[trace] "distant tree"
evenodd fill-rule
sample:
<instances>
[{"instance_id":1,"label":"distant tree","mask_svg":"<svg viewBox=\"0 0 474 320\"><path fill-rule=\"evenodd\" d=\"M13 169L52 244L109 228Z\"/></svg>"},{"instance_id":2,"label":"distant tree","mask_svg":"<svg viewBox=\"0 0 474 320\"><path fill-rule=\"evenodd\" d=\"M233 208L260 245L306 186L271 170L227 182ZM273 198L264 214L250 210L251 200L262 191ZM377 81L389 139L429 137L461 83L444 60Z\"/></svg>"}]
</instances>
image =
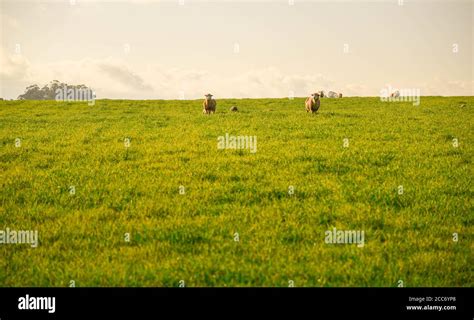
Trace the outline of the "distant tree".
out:
<instances>
[{"instance_id":1,"label":"distant tree","mask_svg":"<svg viewBox=\"0 0 474 320\"><path fill-rule=\"evenodd\" d=\"M21 100L43 100L43 94L40 89L38 85L34 84L36 85L31 85L26 88L24 94L19 96L18 99Z\"/></svg>"},{"instance_id":2,"label":"distant tree","mask_svg":"<svg viewBox=\"0 0 474 320\"><path fill-rule=\"evenodd\" d=\"M81 89L82 90L92 90L83 84L77 85L69 85L65 83L61 83L61 82L57 80L52 80L49 84L45 85L41 88L36 84L28 86L25 90L24 94L18 96L18 100L55 100L57 96L58 89L63 91L72 89L75 90Z\"/></svg>"},{"instance_id":3,"label":"distant tree","mask_svg":"<svg viewBox=\"0 0 474 320\"><path fill-rule=\"evenodd\" d=\"M43 86L42 90L44 94L44 99L47 100L54 100L56 95L56 90L60 88L61 88L62 85L66 85L65 84L61 84L58 80L53 80L50 84Z\"/></svg>"}]
</instances>

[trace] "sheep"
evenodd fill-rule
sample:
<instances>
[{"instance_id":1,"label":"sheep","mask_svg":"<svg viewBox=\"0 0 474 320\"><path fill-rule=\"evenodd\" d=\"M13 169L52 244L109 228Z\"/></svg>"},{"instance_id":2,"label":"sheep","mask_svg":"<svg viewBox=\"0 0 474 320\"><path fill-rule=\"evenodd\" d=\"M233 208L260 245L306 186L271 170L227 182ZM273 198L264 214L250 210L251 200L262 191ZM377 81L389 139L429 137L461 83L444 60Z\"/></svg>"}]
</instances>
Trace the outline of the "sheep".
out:
<instances>
[{"instance_id":1,"label":"sheep","mask_svg":"<svg viewBox=\"0 0 474 320\"><path fill-rule=\"evenodd\" d=\"M215 113L216 109L216 101L213 99L212 98L213 95L208 93L208 94L205 95L206 98L203 103L203 113L208 114Z\"/></svg>"},{"instance_id":2,"label":"sheep","mask_svg":"<svg viewBox=\"0 0 474 320\"><path fill-rule=\"evenodd\" d=\"M232 106L230 109L231 112L237 112L238 110L239 109L235 106Z\"/></svg>"},{"instance_id":3,"label":"sheep","mask_svg":"<svg viewBox=\"0 0 474 320\"><path fill-rule=\"evenodd\" d=\"M312 112L317 112L320 106L320 104L319 93L312 93L311 96L306 99L305 104L306 111L309 112L314 113Z\"/></svg>"},{"instance_id":4,"label":"sheep","mask_svg":"<svg viewBox=\"0 0 474 320\"><path fill-rule=\"evenodd\" d=\"M396 98L400 97L400 91L396 90L397 91L392 92L390 96Z\"/></svg>"},{"instance_id":5,"label":"sheep","mask_svg":"<svg viewBox=\"0 0 474 320\"><path fill-rule=\"evenodd\" d=\"M342 93L338 93L333 91L329 91L327 94L327 97L330 98L342 98Z\"/></svg>"}]
</instances>

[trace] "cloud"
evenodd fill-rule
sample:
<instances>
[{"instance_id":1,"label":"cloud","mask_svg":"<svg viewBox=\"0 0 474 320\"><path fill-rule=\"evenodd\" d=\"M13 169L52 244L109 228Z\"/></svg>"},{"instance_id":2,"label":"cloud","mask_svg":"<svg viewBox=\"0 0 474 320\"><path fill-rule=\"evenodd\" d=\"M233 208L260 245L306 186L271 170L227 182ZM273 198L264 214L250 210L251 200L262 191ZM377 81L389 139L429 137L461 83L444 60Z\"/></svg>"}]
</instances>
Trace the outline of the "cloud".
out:
<instances>
[{"instance_id":1,"label":"cloud","mask_svg":"<svg viewBox=\"0 0 474 320\"><path fill-rule=\"evenodd\" d=\"M334 85L334 81L328 79L320 74L313 75L289 74L284 73L275 67L265 67L267 68L256 69L243 72L241 74L229 75L215 75L215 79L211 78L209 81L215 89L217 96L242 98L246 97L250 98L267 97L287 97L291 94L298 96L305 96L310 92L331 87Z\"/></svg>"},{"instance_id":2,"label":"cloud","mask_svg":"<svg viewBox=\"0 0 474 320\"><path fill-rule=\"evenodd\" d=\"M446 79L442 80L436 76L432 81L423 83L419 85L420 90L422 95L432 95L453 96L457 96L474 95L474 80L460 80Z\"/></svg>"},{"instance_id":3,"label":"cloud","mask_svg":"<svg viewBox=\"0 0 474 320\"><path fill-rule=\"evenodd\" d=\"M94 89L97 93L98 98L110 97L111 98L131 98L136 99L148 97L154 91L152 86L134 72L122 61L110 58L104 59L84 59L75 61L71 60L67 60L41 64L32 64L24 55L18 54L9 54L2 48L0 48L0 81L2 89L2 95L6 95L9 98L16 98L19 94L23 93L26 86L33 84L37 84L41 86L55 80L71 84L84 84Z\"/></svg>"},{"instance_id":4,"label":"cloud","mask_svg":"<svg viewBox=\"0 0 474 320\"><path fill-rule=\"evenodd\" d=\"M161 66L156 66L146 69L151 70L148 74L144 75L148 82L153 83L155 88L160 89L156 94L166 98L176 98L180 92L184 92L185 98L201 98L206 92L211 92L217 97L253 98L264 97L288 97L291 92L296 95L304 96L315 90L331 86L334 82L321 75L309 75L285 74L275 67L269 67L245 71L238 73L223 72L219 73L196 69L188 70L177 68L167 69Z\"/></svg>"},{"instance_id":5,"label":"cloud","mask_svg":"<svg viewBox=\"0 0 474 320\"><path fill-rule=\"evenodd\" d=\"M116 65L109 63L99 63L98 68L114 80L120 83L125 86L129 86L132 89L143 91L151 91L153 90L151 86L145 83L143 79L139 76L131 71L125 66L121 65Z\"/></svg>"},{"instance_id":6,"label":"cloud","mask_svg":"<svg viewBox=\"0 0 474 320\"><path fill-rule=\"evenodd\" d=\"M30 64L28 60L23 55L19 54L7 54L4 50L0 50L0 76L2 80L11 81L15 81L28 80L29 76Z\"/></svg>"},{"instance_id":7,"label":"cloud","mask_svg":"<svg viewBox=\"0 0 474 320\"><path fill-rule=\"evenodd\" d=\"M378 95L370 92L372 91L366 86L361 84L360 84L353 83L351 84L346 84L343 88L342 92L344 96L363 96Z\"/></svg>"},{"instance_id":8,"label":"cloud","mask_svg":"<svg viewBox=\"0 0 474 320\"><path fill-rule=\"evenodd\" d=\"M186 99L202 98L205 93L210 92L218 98L258 98L262 97L275 98L287 97L292 94L296 96L306 96L310 93L319 90L342 92L344 96L378 96L381 88L374 88L362 83L346 83L332 79L322 74L308 74L286 73L274 66L248 70L233 73L226 70L215 72L193 68L185 68L153 64L140 66L133 65L121 59L114 58L96 59L66 60L40 64L34 64L21 54L8 54L0 47L0 78L2 85L2 95L8 94L7 98L15 98L24 91L25 87L32 84L44 85L54 79L71 84L84 84L95 90L98 98L153 99L179 99L183 92ZM451 79L442 80L437 78L413 87L420 89L422 95L473 95L474 82Z\"/></svg>"}]
</instances>

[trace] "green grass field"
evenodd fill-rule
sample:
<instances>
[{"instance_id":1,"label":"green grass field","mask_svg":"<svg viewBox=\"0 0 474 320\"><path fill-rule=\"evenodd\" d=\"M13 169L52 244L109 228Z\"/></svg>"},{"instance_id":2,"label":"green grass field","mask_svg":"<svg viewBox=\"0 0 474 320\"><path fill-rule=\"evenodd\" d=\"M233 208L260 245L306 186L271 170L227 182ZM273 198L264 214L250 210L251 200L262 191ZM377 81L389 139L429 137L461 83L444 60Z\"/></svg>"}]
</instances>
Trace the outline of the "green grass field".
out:
<instances>
[{"instance_id":1,"label":"green grass field","mask_svg":"<svg viewBox=\"0 0 474 320\"><path fill-rule=\"evenodd\" d=\"M77 286L179 286L182 279L187 286L288 286L291 280L295 286L399 286L403 281L403 286L474 286L473 265L473 149L474 97L422 97L419 107L407 102L384 103L377 98L323 99L319 113L313 116L304 112L304 99L268 99L218 100L216 115L202 115L202 101L136 101L98 100L95 105L48 101L0 101L0 229L38 230L39 244L36 249L27 244L0 244L0 286L69 286L72 279ZM257 153L247 150L218 150L218 137L227 134L257 136ZM325 243L325 230L364 230L366 245ZM228 111L233 104L240 109L236 114ZM130 147L125 149L124 138L130 138ZM21 139L21 147L14 146L17 138ZM70 186L75 186L75 194L70 194Z\"/></svg>"}]
</instances>

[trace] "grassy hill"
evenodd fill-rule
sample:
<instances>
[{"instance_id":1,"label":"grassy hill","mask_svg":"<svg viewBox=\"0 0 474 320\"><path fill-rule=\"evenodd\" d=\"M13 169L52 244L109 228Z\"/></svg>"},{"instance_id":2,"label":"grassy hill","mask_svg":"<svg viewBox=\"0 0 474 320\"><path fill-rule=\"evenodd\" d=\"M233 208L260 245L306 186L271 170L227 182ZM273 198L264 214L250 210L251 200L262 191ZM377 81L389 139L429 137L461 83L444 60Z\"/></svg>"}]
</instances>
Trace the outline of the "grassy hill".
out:
<instances>
[{"instance_id":1,"label":"grassy hill","mask_svg":"<svg viewBox=\"0 0 474 320\"><path fill-rule=\"evenodd\" d=\"M99 100L94 105L49 101L0 101L0 230L38 230L39 246L34 248L27 244L0 244L0 286L69 286L72 279L76 286L179 286L182 279L186 286L316 286L398 286L403 282L403 286L473 286L473 185L474 97L422 97L419 107L407 102L382 102L377 98L323 99L318 114L306 114L303 99L268 99L218 100L216 115L206 116L201 113L202 101L143 101ZM364 245L325 243L325 233L334 229L364 231ZM218 149L218 138L227 135L257 137L256 153L246 149ZM239 112L230 112L229 107L238 106Z\"/></svg>"}]
</instances>

